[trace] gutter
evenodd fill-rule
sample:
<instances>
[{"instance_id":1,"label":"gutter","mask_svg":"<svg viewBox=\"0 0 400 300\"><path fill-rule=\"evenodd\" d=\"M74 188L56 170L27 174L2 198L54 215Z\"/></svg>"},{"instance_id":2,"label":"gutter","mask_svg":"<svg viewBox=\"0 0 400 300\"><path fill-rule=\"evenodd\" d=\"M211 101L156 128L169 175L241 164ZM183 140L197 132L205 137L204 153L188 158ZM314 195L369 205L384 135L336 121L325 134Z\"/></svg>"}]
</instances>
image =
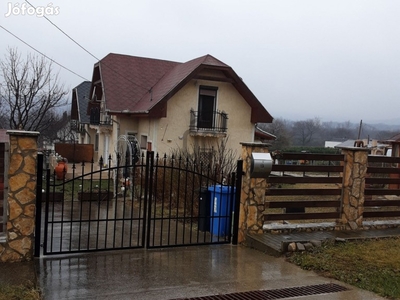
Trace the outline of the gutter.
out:
<instances>
[{"instance_id":1,"label":"gutter","mask_svg":"<svg viewBox=\"0 0 400 300\"><path fill-rule=\"evenodd\" d=\"M267 132L259 127L258 126L256 122L255 127L256 129L262 133L270 136L276 139L277 138L276 136L272 134Z\"/></svg>"}]
</instances>

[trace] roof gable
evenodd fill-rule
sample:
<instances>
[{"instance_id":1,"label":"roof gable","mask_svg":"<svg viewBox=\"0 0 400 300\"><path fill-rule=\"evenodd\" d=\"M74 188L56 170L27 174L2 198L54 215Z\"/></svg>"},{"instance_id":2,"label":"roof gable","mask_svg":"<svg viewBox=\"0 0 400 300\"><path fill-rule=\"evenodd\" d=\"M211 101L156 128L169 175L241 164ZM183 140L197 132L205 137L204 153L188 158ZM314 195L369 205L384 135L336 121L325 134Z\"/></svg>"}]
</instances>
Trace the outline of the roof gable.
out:
<instances>
[{"instance_id":1,"label":"roof gable","mask_svg":"<svg viewBox=\"0 0 400 300\"><path fill-rule=\"evenodd\" d=\"M165 103L186 84L192 79L196 78L203 79L211 79L200 75L203 70L216 70L220 71L225 75L225 79L229 80L251 107L252 109L251 121L255 123L260 122L267 123L272 121L272 117L232 68L219 60L210 55L207 55L182 63L146 58L115 54L110 54L98 63L101 69L101 77L107 109L112 113L125 112L140 114L149 114L155 116L161 116L165 115ZM211 80L223 80L216 77Z\"/></svg>"},{"instance_id":2,"label":"roof gable","mask_svg":"<svg viewBox=\"0 0 400 300\"><path fill-rule=\"evenodd\" d=\"M82 123L89 123L89 117L87 114L87 108L90 96L91 81L84 81L73 89L72 99L71 114L72 119L77 120L78 120Z\"/></svg>"},{"instance_id":3,"label":"roof gable","mask_svg":"<svg viewBox=\"0 0 400 300\"><path fill-rule=\"evenodd\" d=\"M123 55L115 54L109 54L103 59L99 63L101 71L101 78L106 99L107 108L111 111L123 111L125 110L134 111L134 107L144 95L149 94L153 86L171 69L179 63L168 61Z\"/></svg>"}]
</instances>

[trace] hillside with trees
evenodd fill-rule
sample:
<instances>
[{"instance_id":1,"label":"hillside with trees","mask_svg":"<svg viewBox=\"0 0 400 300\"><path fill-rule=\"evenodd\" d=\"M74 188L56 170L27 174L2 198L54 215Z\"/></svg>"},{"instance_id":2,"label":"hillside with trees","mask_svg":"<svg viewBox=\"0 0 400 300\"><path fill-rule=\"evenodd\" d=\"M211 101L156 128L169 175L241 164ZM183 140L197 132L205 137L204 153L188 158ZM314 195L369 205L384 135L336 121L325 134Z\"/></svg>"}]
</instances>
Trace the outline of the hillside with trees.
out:
<instances>
[{"instance_id":1,"label":"hillside with trees","mask_svg":"<svg viewBox=\"0 0 400 300\"><path fill-rule=\"evenodd\" d=\"M332 141L343 142L350 139L372 139L380 141L389 139L400 132L400 126L380 124L353 123L349 121L345 122L322 122L317 118L297 121L293 121L280 118L277 118L270 124L265 123L257 125L262 129L276 136L276 140L272 142L272 149L284 149L292 147L325 147L325 141Z\"/></svg>"}]
</instances>

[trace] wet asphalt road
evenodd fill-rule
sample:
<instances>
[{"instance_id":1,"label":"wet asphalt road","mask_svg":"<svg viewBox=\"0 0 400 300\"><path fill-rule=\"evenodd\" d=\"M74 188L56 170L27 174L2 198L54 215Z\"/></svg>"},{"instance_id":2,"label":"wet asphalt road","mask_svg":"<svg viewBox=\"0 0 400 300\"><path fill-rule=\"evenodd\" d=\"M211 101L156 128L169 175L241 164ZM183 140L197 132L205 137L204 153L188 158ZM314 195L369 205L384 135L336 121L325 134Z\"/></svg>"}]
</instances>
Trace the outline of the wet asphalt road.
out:
<instances>
[{"instance_id":1,"label":"wet asphalt road","mask_svg":"<svg viewBox=\"0 0 400 300\"><path fill-rule=\"evenodd\" d=\"M44 298L57 300L68 299L173 299L217 295L236 292L276 289L328 283L336 283L349 288L348 291L320 295L295 297L289 299L364 299L383 299L371 293L319 276L312 272L302 270L280 258L273 257L256 250L241 246L223 245L214 245L146 250L142 249L132 250L110 251L67 256L45 257L36 260L36 267L38 274L38 280L44 294Z\"/></svg>"}]
</instances>

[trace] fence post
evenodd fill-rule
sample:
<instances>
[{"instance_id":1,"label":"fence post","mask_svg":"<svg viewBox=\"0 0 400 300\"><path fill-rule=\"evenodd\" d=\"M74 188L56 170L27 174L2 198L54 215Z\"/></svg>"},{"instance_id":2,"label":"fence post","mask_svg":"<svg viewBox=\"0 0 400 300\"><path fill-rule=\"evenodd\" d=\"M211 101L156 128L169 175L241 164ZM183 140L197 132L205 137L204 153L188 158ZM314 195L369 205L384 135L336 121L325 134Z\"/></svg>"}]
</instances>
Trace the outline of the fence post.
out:
<instances>
[{"instance_id":1,"label":"fence post","mask_svg":"<svg viewBox=\"0 0 400 300\"><path fill-rule=\"evenodd\" d=\"M364 204L365 194L364 196L365 186L365 179L367 170L368 158L368 149L359 147L351 147L347 148L342 148L342 152L344 156L343 177L341 207L341 217L338 221L338 225L343 229L353 230L362 227L363 220Z\"/></svg>"},{"instance_id":2,"label":"fence post","mask_svg":"<svg viewBox=\"0 0 400 300\"><path fill-rule=\"evenodd\" d=\"M265 196L267 185L266 179L260 178L250 178L251 157L253 152L264 153L268 153L269 144L259 143L242 143L243 177L240 173L237 177L242 177L242 186L240 200L239 227L238 238L238 243L241 243L245 241L247 233L263 233L265 202Z\"/></svg>"},{"instance_id":3,"label":"fence post","mask_svg":"<svg viewBox=\"0 0 400 300\"><path fill-rule=\"evenodd\" d=\"M0 262L13 262L29 260L33 258L34 235L35 219L35 210L37 175L37 139L40 133L27 131L11 130L7 132L10 138L10 151L8 175L9 191L7 200L8 204L7 239L5 243L0 244Z\"/></svg>"},{"instance_id":4,"label":"fence post","mask_svg":"<svg viewBox=\"0 0 400 300\"><path fill-rule=\"evenodd\" d=\"M239 221L240 209L240 201L236 200L235 202L234 200L234 211L233 222L232 243L233 245L237 245L238 243ZM234 183L236 188L235 195L235 199L240 199L241 192L242 186L243 166L243 162L242 160L238 160L237 165L237 170L235 176L235 183Z\"/></svg>"},{"instance_id":5,"label":"fence post","mask_svg":"<svg viewBox=\"0 0 400 300\"><path fill-rule=\"evenodd\" d=\"M36 210L35 231L35 235L34 256L39 258L40 254L41 231L41 219L42 203L42 199L43 193L42 195L43 183L43 155L41 152L37 157L37 176L36 199Z\"/></svg>"}]
</instances>

